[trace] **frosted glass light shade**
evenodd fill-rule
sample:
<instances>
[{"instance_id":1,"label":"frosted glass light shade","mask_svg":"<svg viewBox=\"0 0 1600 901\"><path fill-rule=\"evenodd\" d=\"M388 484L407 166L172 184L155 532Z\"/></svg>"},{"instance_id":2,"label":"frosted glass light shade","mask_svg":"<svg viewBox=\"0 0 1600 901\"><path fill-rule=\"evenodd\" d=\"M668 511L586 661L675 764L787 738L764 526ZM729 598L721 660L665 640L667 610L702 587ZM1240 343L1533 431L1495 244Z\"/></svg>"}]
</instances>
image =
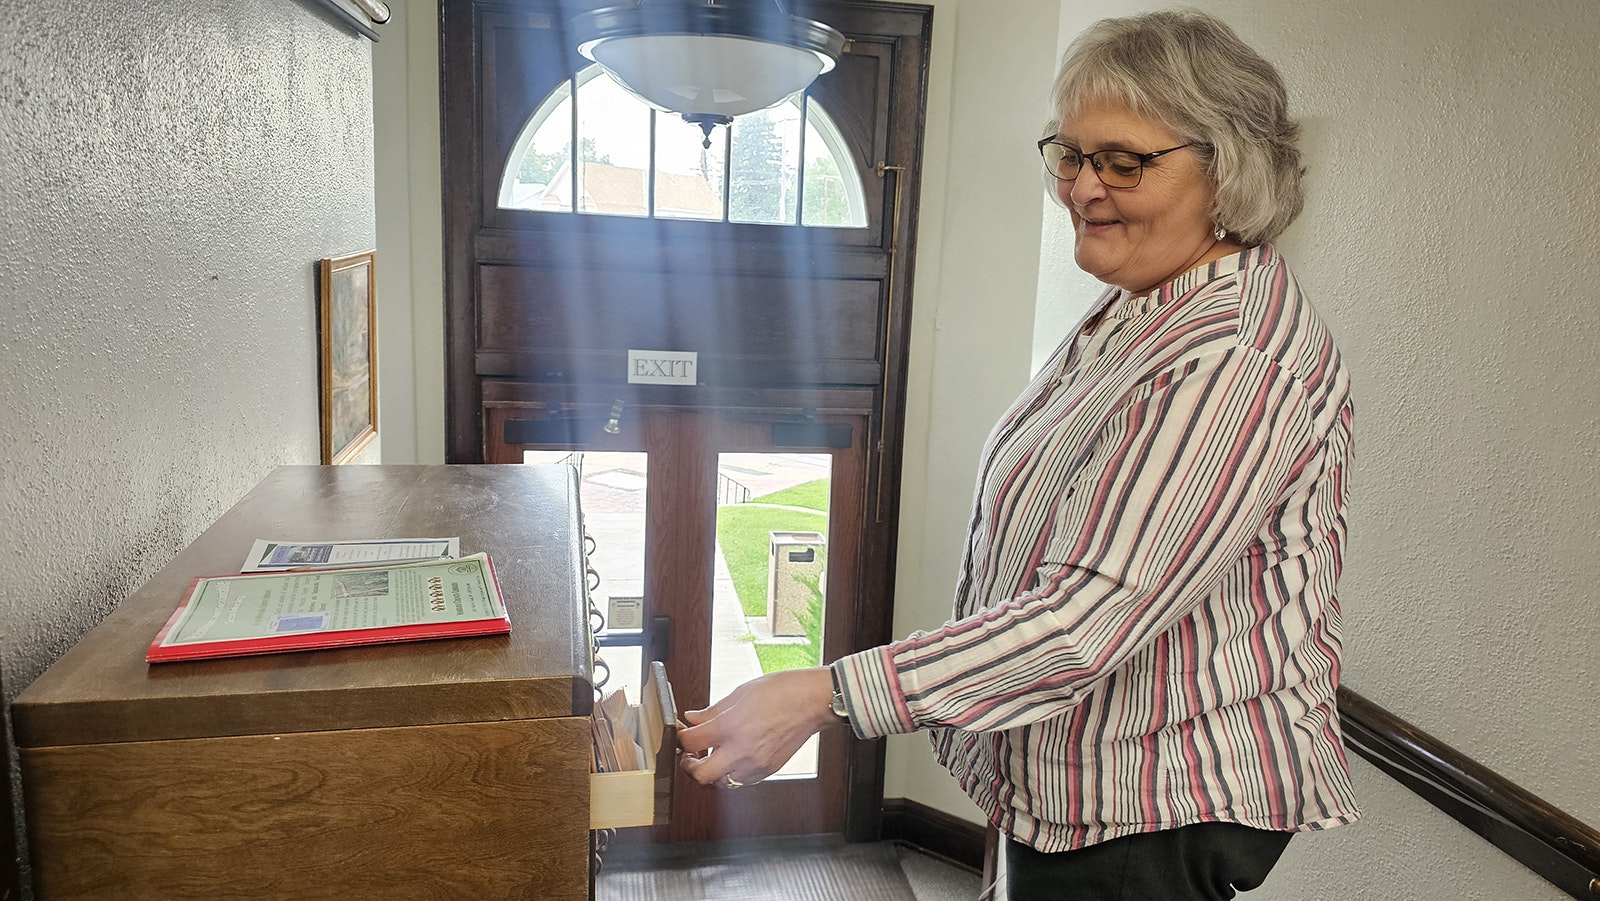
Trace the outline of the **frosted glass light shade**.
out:
<instances>
[{"instance_id":1,"label":"frosted glass light shade","mask_svg":"<svg viewBox=\"0 0 1600 901\"><path fill-rule=\"evenodd\" d=\"M842 34L824 24L785 13L777 0L641 0L636 5L605 8L577 16L572 23L580 54L600 65L617 82L644 102L692 121L726 123L736 116L770 107L808 86L818 75L833 68L846 42Z\"/></svg>"},{"instance_id":2,"label":"frosted glass light shade","mask_svg":"<svg viewBox=\"0 0 1600 901\"><path fill-rule=\"evenodd\" d=\"M820 73L832 68L833 61L819 52L739 36L679 34L620 37L595 43L590 57L620 84L648 104L670 112L733 117L770 107L808 86Z\"/></svg>"}]
</instances>

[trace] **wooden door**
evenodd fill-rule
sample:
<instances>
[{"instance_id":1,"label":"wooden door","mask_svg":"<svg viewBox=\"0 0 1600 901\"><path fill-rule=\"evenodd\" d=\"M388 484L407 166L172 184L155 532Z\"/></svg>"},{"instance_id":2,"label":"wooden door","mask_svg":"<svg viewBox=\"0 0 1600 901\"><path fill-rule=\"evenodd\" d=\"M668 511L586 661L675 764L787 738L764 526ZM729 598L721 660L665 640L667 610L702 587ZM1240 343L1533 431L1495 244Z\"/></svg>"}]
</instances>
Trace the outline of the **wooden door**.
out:
<instances>
[{"instance_id":1,"label":"wooden door","mask_svg":"<svg viewBox=\"0 0 1600 901\"><path fill-rule=\"evenodd\" d=\"M746 221L725 201L720 219L662 218L665 169L639 168L645 203L626 216L571 203L553 208L516 201L524 163L548 123L570 122L561 156L572 173L603 162L584 156L583 91L597 81L565 32L571 16L606 0L442 0L440 9L446 275L447 459L453 463L518 461L524 448L600 450L651 446L651 515L669 518L672 541L658 534L638 578L676 587L666 605L702 603L708 540L699 491L716 480L713 456L772 444L776 424L790 437L822 424L846 427L850 450L823 448L835 462L830 534L848 517L851 536L829 535L830 554L850 543L849 574L830 557L828 612L848 587L856 613L829 618L830 658L890 639L894 548L931 8L860 0L796 0L786 8L836 26L851 40L845 56L798 99L801 119L831 122L827 144L838 173L853 178L855 220L812 228L805 211L792 223ZM881 825L882 743L845 741L850 790L842 830L852 840L876 839ZM697 356L693 385L638 385L629 381L632 352L667 351ZM660 144L673 123L667 114L649 113L636 141L616 144L613 173L633 169L621 153ZM703 833L732 835L749 824L741 814L706 809ZM798 816L780 831L836 831L835 816ZM687 644L677 624L668 629L673 660ZM603 430L617 402L624 410L620 432ZM680 702L699 706L696 690L680 687ZM717 190L732 198L731 176ZM681 481L668 494L656 482ZM769 805L786 803L772 787Z\"/></svg>"},{"instance_id":2,"label":"wooden door","mask_svg":"<svg viewBox=\"0 0 1600 901\"><path fill-rule=\"evenodd\" d=\"M667 406L607 408L605 417L548 415L538 406L497 408L490 417L501 439L490 446L493 462L564 459L583 468L586 530L594 538L596 559L617 561L630 552L614 545L637 541L641 565L639 631L608 628L601 634L610 677L608 685L637 686L650 659L664 659L679 705L686 710L704 707L768 663L756 648L808 648L807 640L820 640L816 662L829 662L849 650L859 611L863 495L866 484L865 412L855 411L796 418L784 409L701 410ZM764 613L733 608L747 630L739 638L728 635L729 605L739 603L726 542L732 527L718 520L740 514L798 509L789 504L764 504L762 498L786 496L739 484L738 479L770 456L778 485L827 485L822 568L813 574L821 595L821 625L810 638L779 635L783 610L774 604ZM779 776L737 791L707 789L678 773L672 825L624 836L622 840L698 841L768 835L835 833L844 829L851 737L843 729L826 732ZM629 519L615 493L630 490L640 494L639 534L615 527L618 519ZM618 612L613 589L603 586L597 573L595 603L603 610ZM753 537L765 542L781 519L750 518L747 525L762 530ZM815 557L785 551L779 539L775 567L795 558L810 563ZM625 573L615 584L627 595L631 584Z\"/></svg>"}]
</instances>

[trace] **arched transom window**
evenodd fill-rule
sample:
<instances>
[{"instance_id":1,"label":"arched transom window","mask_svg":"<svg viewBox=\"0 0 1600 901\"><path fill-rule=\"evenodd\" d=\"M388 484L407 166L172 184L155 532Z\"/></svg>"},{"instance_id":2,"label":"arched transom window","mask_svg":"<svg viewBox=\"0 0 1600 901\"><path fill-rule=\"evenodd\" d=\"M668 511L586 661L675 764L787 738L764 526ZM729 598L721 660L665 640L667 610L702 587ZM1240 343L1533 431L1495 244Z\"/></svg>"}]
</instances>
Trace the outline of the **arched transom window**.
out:
<instances>
[{"instance_id":1,"label":"arched transom window","mask_svg":"<svg viewBox=\"0 0 1600 901\"><path fill-rule=\"evenodd\" d=\"M498 204L501 208L551 212L821 227L865 228L868 221L862 185L847 158L843 138L824 108L803 94L796 94L774 107L736 118L732 126L713 131L708 147L699 127L652 108L621 88L597 66L586 67L545 98L520 132L502 175Z\"/></svg>"}]
</instances>

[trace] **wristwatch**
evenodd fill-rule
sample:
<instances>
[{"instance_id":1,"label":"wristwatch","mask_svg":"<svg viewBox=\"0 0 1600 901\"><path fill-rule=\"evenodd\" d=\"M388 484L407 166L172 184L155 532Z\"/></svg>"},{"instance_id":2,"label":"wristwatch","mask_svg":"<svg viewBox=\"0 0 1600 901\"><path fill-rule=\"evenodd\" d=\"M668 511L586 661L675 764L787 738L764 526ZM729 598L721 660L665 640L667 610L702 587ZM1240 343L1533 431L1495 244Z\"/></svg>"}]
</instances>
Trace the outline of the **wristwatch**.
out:
<instances>
[{"instance_id":1,"label":"wristwatch","mask_svg":"<svg viewBox=\"0 0 1600 901\"><path fill-rule=\"evenodd\" d=\"M839 717L841 721L848 723L849 717L843 694L839 684L837 673L830 666L829 670L832 683L832 694L830 704L830 708L833 714Z\"/></svg>"}]
</instances>

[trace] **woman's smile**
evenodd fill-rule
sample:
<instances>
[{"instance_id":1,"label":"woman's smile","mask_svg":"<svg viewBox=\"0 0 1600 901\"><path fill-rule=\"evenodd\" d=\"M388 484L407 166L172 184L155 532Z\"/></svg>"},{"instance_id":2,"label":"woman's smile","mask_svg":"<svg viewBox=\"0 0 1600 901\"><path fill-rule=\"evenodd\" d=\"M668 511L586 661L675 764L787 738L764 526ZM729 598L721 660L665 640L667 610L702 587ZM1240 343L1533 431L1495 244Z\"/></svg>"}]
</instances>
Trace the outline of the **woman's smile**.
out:
<instances>
[{"instance_id":1,"label":"woman's smile","mask_svg":"<svg viewBox=\"0 0 1600 901\"><path fill-rule=\"evenodd\" d=\"M1141 294L1203 263L1237 252L1239 244L1215 238L1212 221L1213 189L1200 163L1182 138L1165 125L1112 102L1090 102L1075 111L1059 130L1060 141L1085 156L1076 179L1057 181L1058 196L1068 209L1074 224L1076 264L1103 282ZM1138 182L1134 187L1108 187L1087 155L1109 149L1129 151L1138 155L1166 151L1143 163Z\"/></svg>"}]
</instances>

